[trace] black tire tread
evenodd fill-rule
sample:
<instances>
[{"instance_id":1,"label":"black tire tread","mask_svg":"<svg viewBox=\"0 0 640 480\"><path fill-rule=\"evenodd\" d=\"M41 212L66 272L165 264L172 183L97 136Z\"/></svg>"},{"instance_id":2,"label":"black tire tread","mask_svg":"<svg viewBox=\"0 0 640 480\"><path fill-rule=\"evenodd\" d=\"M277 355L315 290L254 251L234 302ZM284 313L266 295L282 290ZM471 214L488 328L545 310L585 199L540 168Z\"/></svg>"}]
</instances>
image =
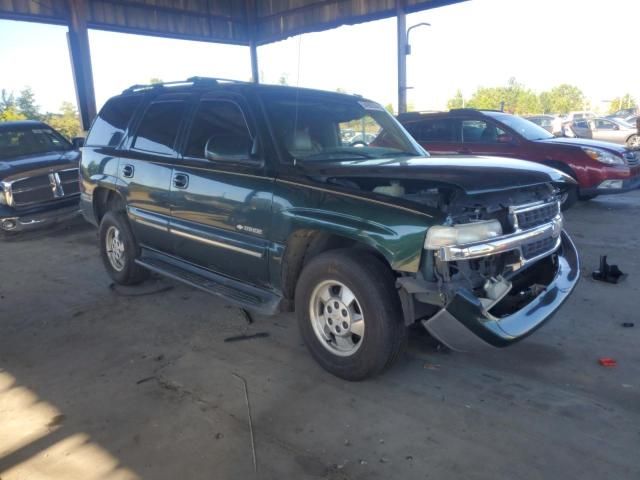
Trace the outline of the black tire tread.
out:
<instances>
[{"instance_id":1,"label":"black tire tread","mask_svg":"<svg viewBox=\"0 0 640 480\"><path fill-rule=\"evenodd\" d=\"M302 298L306 283L321 280L332 268L337 276L355 274L356 278L366 279L368 285L357 287L353 284L351 287L364 289L368 292L374 292L371 298L382 309L376 313L389 321L385 328L389 334L382 346L385 351L377 351L369 357L365 356L368 352L359 351L354 354L356 361L350 358L345 360L337 356L330 360L331 354L325 351L323 347L317 343L317 339L313 336L313 346L305 339L313 357L326 369L335 375L347 380L356 381L375 376L390 368L400 357L406 344L406 330L403 320L401 307L395 286L395 280L389 267L381 260L370 253L353 249L338 249L323 253L312 259L304 268L298 281L296 292L296 311L301 331L305 338L304 324L309 322L307 312L308 298ZM316 335L311 331L306 331L308 335ZM363 301L362 295L358 295L359 301Z\"/></svg>"}]
</instances>

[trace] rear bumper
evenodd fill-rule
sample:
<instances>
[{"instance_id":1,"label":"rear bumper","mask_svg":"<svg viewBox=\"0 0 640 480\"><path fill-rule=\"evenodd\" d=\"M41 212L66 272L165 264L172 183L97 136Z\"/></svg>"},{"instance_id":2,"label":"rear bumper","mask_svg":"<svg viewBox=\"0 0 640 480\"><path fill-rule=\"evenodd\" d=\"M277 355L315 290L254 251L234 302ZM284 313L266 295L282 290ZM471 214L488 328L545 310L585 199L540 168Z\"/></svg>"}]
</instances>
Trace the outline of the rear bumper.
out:
<instances>
[{"instance_id":1,"label":"rear bumper","mask_svg":"<svg viewBox=\"0 0 640 480\"><path fill-rule=\"evenodd\" d=\"M452 300L434 316L422 322L426 329L435 337L453 350L470 351L489 346L504 347L516 342L529 335L551 318L573 291L579 279L579 261L577 251L569 236L563 231L555 276L549 284L535 299L513 314L498 319L484 309L479 299L466 289L460 289Z\"/></svg>"},{"instance_id":2,"label":"rear bumper","mask_svg":"<svg viewBox=\"0 0 640 480\"><path fill-rule=\"evenodd\" d=\"M70 204L66 203L62 206L41 211L34 211L26 213L9 212L5 213L0 213L0 230L10 232L21 232L41 228L54 223L68 220L77 216L80 212L79 206L77 201Z\"/></svg>"}]
</instances>

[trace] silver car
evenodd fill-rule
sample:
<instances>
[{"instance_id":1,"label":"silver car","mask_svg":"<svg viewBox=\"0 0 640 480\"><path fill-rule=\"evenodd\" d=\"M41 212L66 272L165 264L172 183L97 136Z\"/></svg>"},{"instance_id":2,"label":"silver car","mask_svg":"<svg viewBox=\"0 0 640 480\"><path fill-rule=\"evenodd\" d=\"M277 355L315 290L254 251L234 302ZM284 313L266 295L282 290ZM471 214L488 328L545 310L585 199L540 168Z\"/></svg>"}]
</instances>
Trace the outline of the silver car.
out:
<instances>
[{"instance_id":1,"label":"silver car","mask_svg":"<svg viewBox=\"0 0 640 480\"><path fill-rule=\"evenodd\" d=\"M622 120L602 118L575 120L572 125L572 129L578 137L611 142L621 144L626 144L629 148L640 149L640 138L639 133L635 125L629 124Z\"/></svg>"}]
</instances>

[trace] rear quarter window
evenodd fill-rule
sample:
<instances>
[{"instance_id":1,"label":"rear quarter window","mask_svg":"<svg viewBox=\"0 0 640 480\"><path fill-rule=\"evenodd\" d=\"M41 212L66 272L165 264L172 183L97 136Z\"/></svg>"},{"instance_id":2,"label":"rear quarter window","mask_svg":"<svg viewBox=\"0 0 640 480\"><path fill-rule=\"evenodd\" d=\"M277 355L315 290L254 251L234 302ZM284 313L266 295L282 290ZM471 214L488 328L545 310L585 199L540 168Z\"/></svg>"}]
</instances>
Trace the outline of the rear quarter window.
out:
<instances>
[{"instance_id":1,"label":"rear quarter window","mask_svg":"<svg viewBox=\"0 0 640 480\"><path fill-rule=\"evenodd\" d=\"M107 102L94 122L86 141L86 146L117 147L122 140L127 127L135 111L142 101L142 95L133 96L117 97L112 99Z\"/></svg>"}]
</instances>

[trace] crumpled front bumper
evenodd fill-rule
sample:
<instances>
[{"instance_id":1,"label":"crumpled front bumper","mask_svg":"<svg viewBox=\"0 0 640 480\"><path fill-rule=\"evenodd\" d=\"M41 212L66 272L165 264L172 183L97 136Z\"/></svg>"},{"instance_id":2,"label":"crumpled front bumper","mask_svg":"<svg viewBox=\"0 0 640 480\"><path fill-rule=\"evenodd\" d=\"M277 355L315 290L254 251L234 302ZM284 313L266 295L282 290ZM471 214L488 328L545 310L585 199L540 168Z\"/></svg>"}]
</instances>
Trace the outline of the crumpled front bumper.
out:
<instances>
[{"instance_id":1,"label":"crumpled front bumper","mask_svg":"<svg viewBox=\"0 0 640 480\"><path fill-rule=\"evenodd\" d=\"M510 315L498 319L484 309L479 299L471 292L465 289L460 289L452 300L434 316L422 322L426 329L436 338L453 350L464 351L471 351L487 346L504 347L516 342L530 334L551 318L573 291L579 279L579 260L576 248L567 233L563 231L561 235L561 246L558 252L557 270L551 283L533 300L524 307Z\"/></svg>"}]
</instances>

